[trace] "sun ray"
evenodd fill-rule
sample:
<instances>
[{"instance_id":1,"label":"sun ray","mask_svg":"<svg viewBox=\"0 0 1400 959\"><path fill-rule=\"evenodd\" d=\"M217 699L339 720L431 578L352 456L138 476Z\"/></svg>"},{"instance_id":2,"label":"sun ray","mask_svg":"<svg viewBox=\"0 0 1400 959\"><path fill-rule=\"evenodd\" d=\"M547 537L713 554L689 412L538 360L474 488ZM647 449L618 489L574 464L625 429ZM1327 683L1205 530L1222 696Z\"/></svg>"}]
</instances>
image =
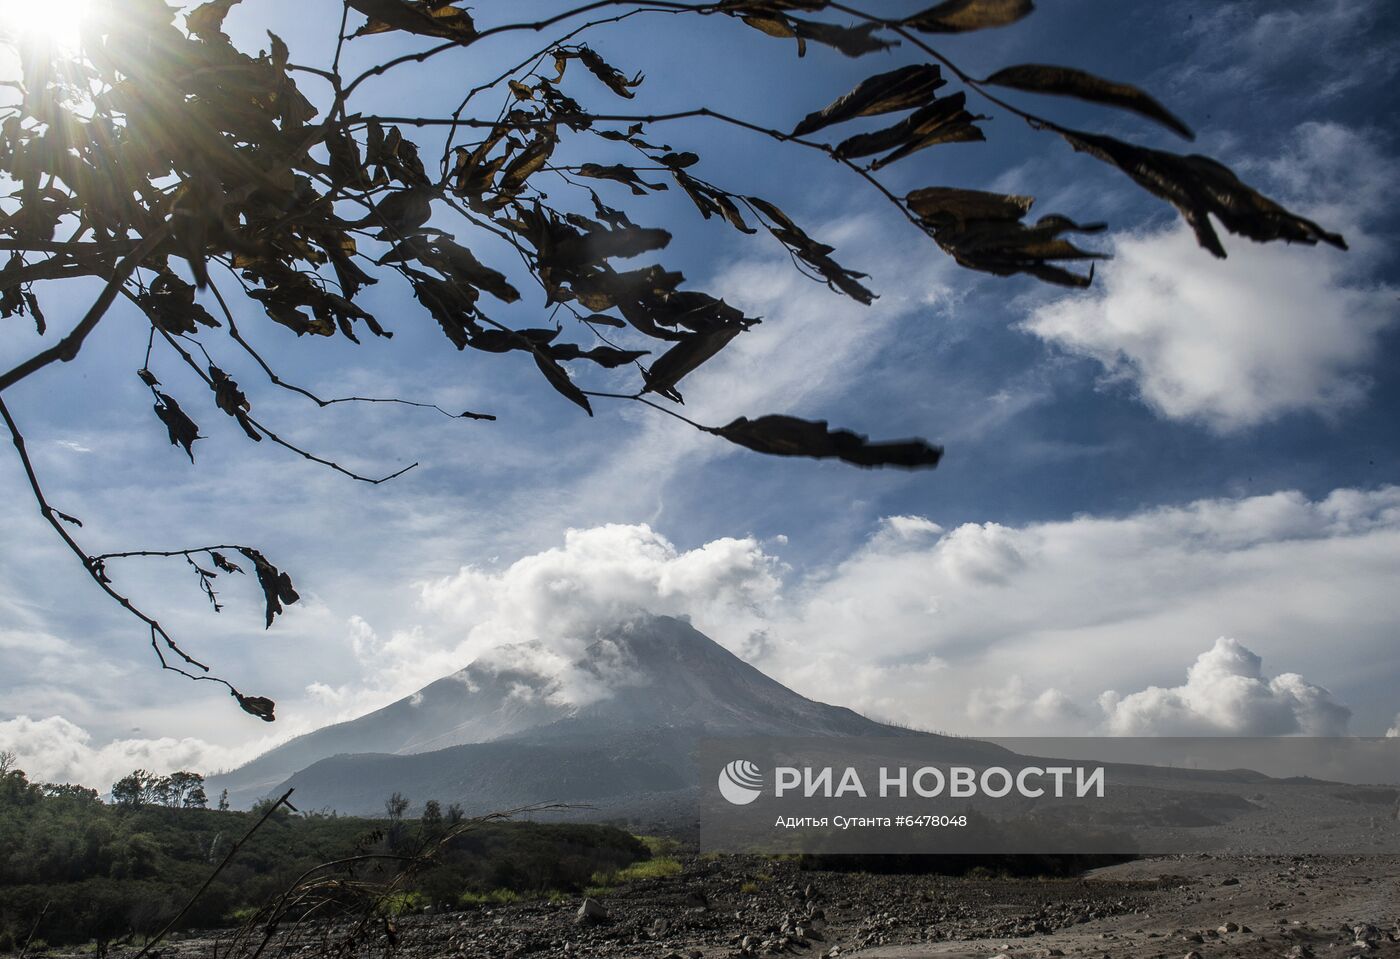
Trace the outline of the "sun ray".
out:
<instances>
[{"instance_id":1,"label":"sun ray","mask_svg":"<svg viewBox=\"0 0 1400 959\"><path fill-rule=\"evenodd\" d=\"M92 0L0 0L0 38L14 43L47 44L63 49L76 48L80 40L82 25L91 12Z\"/></svg>"}]
</instances>

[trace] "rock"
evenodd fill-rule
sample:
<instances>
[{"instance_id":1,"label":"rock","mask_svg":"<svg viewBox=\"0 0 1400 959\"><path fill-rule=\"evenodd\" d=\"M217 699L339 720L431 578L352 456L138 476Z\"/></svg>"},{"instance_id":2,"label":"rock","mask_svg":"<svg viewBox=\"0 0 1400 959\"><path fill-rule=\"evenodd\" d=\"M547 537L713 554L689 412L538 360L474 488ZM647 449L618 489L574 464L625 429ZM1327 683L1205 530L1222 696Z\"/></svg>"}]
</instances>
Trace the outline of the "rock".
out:
<instances>
[{"instance_id":1,"label":"rock","mask_svg":"<svg viewBox=\"0 0 1400 959\"><path fill-rule=\"evenodd\" d=\"M1193 950L1184 955L1184 959L1203 959L1200 953Z\"/></svg>"},{"instance_id":2,"label":"rock","mask_svg":"<svg viewBox=\"0 0 1400 959\"><path fill-rule=\"evenodd\" d=\"M1233 922L1226 922L1217 928L1217 932L1222 935L1233 933L1240 931L1240 926Z\"/></svg>"},{"instance_id":3,"label":"rock","mask_svg":"<svg viewBox=\"0 0 1400 959\"><path fill-rule=\"evenodd\" d=\"M595 899L588 897L583 900L576 913L575 923L591 922L596 923L606 921L609 917L609 910Z\"/></svg>"},{"instance_id":4,"label":"rock","mask_svg":"<svg viewBox=\"0 0 1400 959\"><path fill-rule=\"evenodd\" d=\"M1220 886L1230 886L1239 885L1240 881L1238 878L1233 877L1229 877L1221 881Z\"/></svg>"},{"instance_id":5,"label":"rock","mask_svg":"<svg viewBox=\"0 0 1400 959\"><path fill-rule=\"evenodd\" d=\"M708 900L704 893L698 890L692 890L687 892L683 905L687 909L692 909L702 911L708 910L709 906Z\"/></svg>"}]
</instances>

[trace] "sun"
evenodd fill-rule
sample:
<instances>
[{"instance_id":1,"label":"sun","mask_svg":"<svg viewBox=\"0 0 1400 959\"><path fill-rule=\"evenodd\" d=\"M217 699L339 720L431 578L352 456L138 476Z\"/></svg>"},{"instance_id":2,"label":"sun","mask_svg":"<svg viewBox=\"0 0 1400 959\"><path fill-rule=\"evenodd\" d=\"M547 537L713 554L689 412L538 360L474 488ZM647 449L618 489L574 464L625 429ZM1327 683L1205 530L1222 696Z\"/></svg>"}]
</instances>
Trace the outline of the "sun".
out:
<instances>
[{"instance_id":1,"label":"sun","mask_svg":"<svg viewBox=\"0 0 1400 959\"><path fill-rule=\"evenodd\" d=\"M79 44L82 22L89 15L93 0L0 0L0 38L20 43L44 44L66 49L76 48Z\"/></svg>"}]
</instances>

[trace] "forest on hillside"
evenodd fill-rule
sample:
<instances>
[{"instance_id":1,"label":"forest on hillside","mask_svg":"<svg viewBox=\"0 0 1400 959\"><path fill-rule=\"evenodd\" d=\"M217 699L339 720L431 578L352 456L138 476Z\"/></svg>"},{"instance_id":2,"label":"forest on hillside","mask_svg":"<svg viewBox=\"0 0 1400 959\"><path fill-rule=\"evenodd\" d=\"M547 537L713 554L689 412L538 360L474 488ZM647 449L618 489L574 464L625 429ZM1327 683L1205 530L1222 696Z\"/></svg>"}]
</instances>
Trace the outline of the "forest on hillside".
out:
<instances>
[{"instance_id":1,"label":"forest on hillside","mask_svg":"<svg viewBox=\"0 0 1400 959\"><path fill-rule=\"evenodd\" d=\"M13 766L0 773L0 953L40 944L104 943L150 936L167 923L267 810L267 805L250 811L231 811L140 801L103 802L96 791L81 786L35 783ZM454 831L434 861L397 884L387 909L459 908L496 897L573 893L651 856L646 843L612 826L520 822L452 823L435 802L422 804L427 816L405 820L406 802L389 802L384 819L371 819L275 809L177 923L179 929L240 925L314 866L351 857L416 853ZM359 879L390 878L399 865L385 859L378 867L360 865Z\"/></svg>"}]
</instances>

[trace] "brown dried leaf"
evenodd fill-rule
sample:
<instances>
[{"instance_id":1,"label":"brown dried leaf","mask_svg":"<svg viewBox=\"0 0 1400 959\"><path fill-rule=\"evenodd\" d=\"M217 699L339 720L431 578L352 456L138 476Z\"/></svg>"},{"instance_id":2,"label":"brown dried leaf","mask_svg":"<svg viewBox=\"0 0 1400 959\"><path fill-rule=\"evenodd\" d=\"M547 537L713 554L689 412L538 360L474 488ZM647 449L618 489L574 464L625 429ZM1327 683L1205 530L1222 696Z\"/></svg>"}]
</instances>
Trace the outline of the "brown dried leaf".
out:
<instances>
[{"instance_id":1,"label":"brown dried leaf","mask_svg":"<svg viewBox=\"0 0 1400 959\"><path fill-rule=\"evenodd\" d=\"M290 605L298 601L299 595L293 586L289 575L271 564L259 550L249 547L238 547L240 551L253 563L259 583L264 593L266 605L266 628L270 627L275 616L285 611L283 604Z\"/></svg>"},{"instance_id":2,"label":"brown dried leaf","mask_svg":"<svg viewBox=\"0 0 1400 959\"><path fill-rule=\"evenodd\" d=\"M1228 231L1259 242L1278 240L1313 245L1320 241L1341 249L1348 248L1343 237L1293 213L1244 184L1225 166L1203 155L1179 155L1136 146L1105 136L1061 129L1060 134L1078 151L1085 152L1120 169L1146 190L1174 205L1196 234L1199 244L1221 259L1227 255L1209 219L1213 214Z\"/></svg>"},{"instance_id":3,"label":"brown dried leaf","mask_svg":"<svg viewBox=\"0 0 1400 959\"><path fill-rule=\"evenodd\" d=\"M923 32L944 33L958 33L1010 25L1029 15L1035 9L1032 0L946 0L946 1L904 20L904 25Z\"/></svg>"},{"instance_id":4,"label":"brown dried leaf","mask_svg":"<svg viewBox=\"0 0 1400 959\"><path fill-rule=\"evenodd\" d=\"M943 454L943 449L920 439L873 443L865 436L844 429L830 430L826 421L809 421L785 415L766 415L753 420L741 417L723 427L711 429L713 433L741 446L770 455L834 458L866 468L893 466L909 469L930 468L937 466Z\"/></svg>"},{"instance_id":5,"label":"brown dried leaf","mask_svg":"<svg viewBox=\"0 0 1400 959\"><path fill-rule=\"evenodd\" d=\"M913 109L933 99L933 92L945 84L939 67L934 64L916 64L867 78L850 91L821 110L810 114L793 129L792 136L804 136L828 126L854 118Z\"/></svg>"},{"instance_id":6,"label":"brown dried leaf","mask_svg":"<svg viewBox=\"0 0 1400 959\"><path fill-rule=\"evenodd\" d=\"M1157 121L1188 140L1194 140L1194 134L1184 123L1148 94L1133 85L1107 80L1086 72L1072 68L1034 64L1025 64L1005 68L996 72L983 82L1036 93L1068 96L1125 109Z\"/></svg>"}]
</instances>

